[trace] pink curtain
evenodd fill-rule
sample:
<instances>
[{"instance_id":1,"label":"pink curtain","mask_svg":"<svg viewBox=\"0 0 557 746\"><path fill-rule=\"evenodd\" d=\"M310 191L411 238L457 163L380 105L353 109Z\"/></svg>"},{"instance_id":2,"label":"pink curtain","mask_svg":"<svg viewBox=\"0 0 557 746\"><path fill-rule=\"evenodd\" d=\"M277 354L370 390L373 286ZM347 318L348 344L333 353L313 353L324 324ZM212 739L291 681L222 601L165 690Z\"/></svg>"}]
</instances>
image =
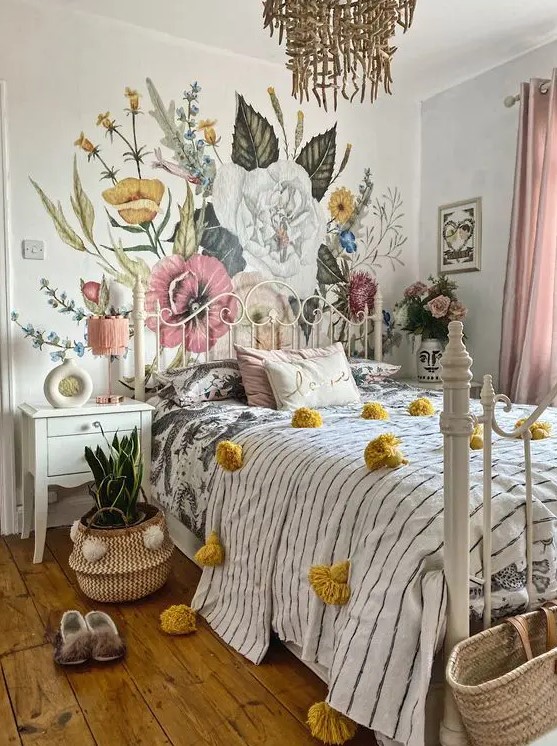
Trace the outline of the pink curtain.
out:
<instances>
[{"instance_id":1,"label":"pink curtain","mask_svg":"<svg viewBox=\"0 0 557 746\"><path fill-rule=\"evenodd\" d=\"M538 403L557 380L557 68L550 84L540 88L542 81L537 78L521 85L520 115L511 230L503 304L503 317L500 362L500 390L509 395L514 401L522 403Z\"/></svg>"}]
</instances>

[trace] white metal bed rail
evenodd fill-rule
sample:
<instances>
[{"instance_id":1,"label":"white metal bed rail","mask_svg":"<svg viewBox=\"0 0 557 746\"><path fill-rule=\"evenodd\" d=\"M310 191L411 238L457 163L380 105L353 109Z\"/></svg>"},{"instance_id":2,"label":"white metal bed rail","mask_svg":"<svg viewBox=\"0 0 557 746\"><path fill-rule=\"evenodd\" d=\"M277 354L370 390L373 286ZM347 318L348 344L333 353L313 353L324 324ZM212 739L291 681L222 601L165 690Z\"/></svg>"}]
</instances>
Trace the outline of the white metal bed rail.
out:
<instances>
[{"instance_id":1,"label":"white metal bed rail","mask_svg":"<svg viewBox=\"0 0 557 746\"><path fill-rule=\"evenodd\" d=\"M160 306L159 302L147 303L143 285L139 279L134 288L134 309L133 313L134 335L135 398L142 401L145 397L145 377L140 372L145 370L145 325L150 326L155 333L155 369L159 369L161 360L161 339L164 328L179 328L181 338L181 364L185 367L187 360L186 334L192 324L204 325L205 349L198 351L208 359L218 351L221 355L224 351L223 342L216 346L212 337L210 313L216 311L220 323L228 328L222 336L227 356L233 357L238 330L247 330L251 346L261 345L257 335L264 329L270 332L270 347L318 347L324 342L343 341L349 356L357 341L361 341L364 357L368 358L370 349L369 340L373 329L373 347L375 360L382 360L383 299L378 286L372 310L366 307L353 318L348 318L330 301L317 293L302 300L290 285L280 280L265 280L255 285L242 297L236 292L225 292L196 307L192 306L190 314L171 320L176 316L170 308ZM289 308L284 303L285 295L280 296L284 302L269 306L266 302L263 312L255 300L259 291L267 289L286 291ZM285 343L277 344L289 330L290 339Z\"/></svg>"}]
</instances>

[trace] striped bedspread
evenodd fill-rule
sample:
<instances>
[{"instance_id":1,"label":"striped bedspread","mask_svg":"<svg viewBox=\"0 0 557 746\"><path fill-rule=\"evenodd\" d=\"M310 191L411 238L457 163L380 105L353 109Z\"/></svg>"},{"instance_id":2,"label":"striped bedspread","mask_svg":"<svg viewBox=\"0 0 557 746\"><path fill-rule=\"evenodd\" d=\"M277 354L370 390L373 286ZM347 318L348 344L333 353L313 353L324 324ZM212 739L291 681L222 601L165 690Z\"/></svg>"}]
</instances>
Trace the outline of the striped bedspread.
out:
<instances>
[{"instance_id":1,"label":"striped bedspread","mask_svg":"<svg viewBox=\"0 0 557 746\"><path fill-rule=\"evenodd\" d=\"M314 430L293 430L286 415L243 430L233 439L244 446L244 467L232 474L213 466L208 493L206 533L216 529L226 550L226 562L220 567L204 570L193 604L224 640L256 664L263 661L272 631L303 648L303 658L323 664L329 671L329 704L354 720L375 730L382 741L422 746L424 739L424 710L433 657L443 638L447 594L442 573L443 549L442 440L437 417L410 417L405 408L417 393L405 386L386 387L382 400L391 414L390 422L361 420L358 406L324 410L324 427ZM493 585L496 610L501 616L525 603L525 540L524 479L521 442L494 443L493 538ZM540 597L557 595L555 532L557 500L555 439L533 442L535 505L534 581ZM351 598L343 607L325 606L311 589L306 575L313 564L328 564L349 558ZM380 433L390 431L400 437L409 465L369 473L362 458L365 445ZM472 474L472 573L481 576L481 452L471 453ZM475 613L481 614L481 586L471 584L471 605ZM515 407L509 426L525 409ZM431 397L440 411L441 398Z\"/></svg>"}]
</instances>

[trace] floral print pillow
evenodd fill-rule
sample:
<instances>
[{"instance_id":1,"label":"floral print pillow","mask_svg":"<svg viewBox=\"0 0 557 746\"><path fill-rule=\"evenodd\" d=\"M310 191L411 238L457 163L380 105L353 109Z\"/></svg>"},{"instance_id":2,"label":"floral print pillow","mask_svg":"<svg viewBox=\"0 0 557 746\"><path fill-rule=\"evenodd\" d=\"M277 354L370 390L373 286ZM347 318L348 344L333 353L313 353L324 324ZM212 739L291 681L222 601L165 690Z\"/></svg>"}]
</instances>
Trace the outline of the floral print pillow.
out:
<instances>
[{"instance_id":1,"label":"floral print pillow","mask_svg":"<svg viewBox=\"0 0 557 746\"><path fill-rule=\"evenodd\" d=\"M213 362L205 362L178 369L165 371L156 375L157 381L161 387L156 394L161 398L174 401L180 406L187 406L199 404L204 402L231 399L245 401L246 397L237 360L225 360Z\"/></svg>"},{"instance_id":2,"label":"floral print pillow","mask_svg":"<svg viewBox=\"0 0 557 746\"><path fill-rule=\"evenodd\" d=\"M351 357L349 360L352 373L357 386L361 388L380 382L394 375L400 370L401 366L392 364L363 358Z\"/></svg>"}]
</instances>

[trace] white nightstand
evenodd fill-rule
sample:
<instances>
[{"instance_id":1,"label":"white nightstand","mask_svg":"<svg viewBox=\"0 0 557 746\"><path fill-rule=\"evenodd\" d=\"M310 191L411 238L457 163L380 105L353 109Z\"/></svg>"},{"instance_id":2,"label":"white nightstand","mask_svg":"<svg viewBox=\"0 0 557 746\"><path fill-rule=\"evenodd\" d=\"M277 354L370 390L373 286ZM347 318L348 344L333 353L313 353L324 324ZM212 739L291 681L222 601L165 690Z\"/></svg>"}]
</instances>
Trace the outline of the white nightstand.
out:
<instances>
[{"instance_id":1,"label":"white nightstand","mask_svg":"<svg viewBox=\"0 0 557 746\"><path fill-rule=\"evenodd\" d=\"M121 434L129 434L135 426L139 430L144 461L143 488L149 496L151 455L151 421L153 406L126 398L122 403L114 405L99 405L92 401L80 408L55 409L47 405L33 405L25 403L19 407L22 413L22 435L21 478L23 505L23 519L22 538L28 538L32 526L33 504L34 508L35 547L34 563L42 562L46 533L48 505L48 486L54 484L64 487L75 487L94 480L84 457L85 446L106 445L101 432L101 426L109 439L117 431Z\"/></svg>"},{"instance_id":2,"label":"white nightstand","mask_svg":"<svg viewBox=\"0 0 557 746\"><path fill-rule=\"evenodd\" d=\"M408 378L402 379L397 378L396 380L400 382L420 389L436 391L443 391L443 385L441 381L437 382L426 382ZM479 398L481 393L482 383L475 381L470 381L470 394L472 398Z\"/></svg>"}]
</instances>

